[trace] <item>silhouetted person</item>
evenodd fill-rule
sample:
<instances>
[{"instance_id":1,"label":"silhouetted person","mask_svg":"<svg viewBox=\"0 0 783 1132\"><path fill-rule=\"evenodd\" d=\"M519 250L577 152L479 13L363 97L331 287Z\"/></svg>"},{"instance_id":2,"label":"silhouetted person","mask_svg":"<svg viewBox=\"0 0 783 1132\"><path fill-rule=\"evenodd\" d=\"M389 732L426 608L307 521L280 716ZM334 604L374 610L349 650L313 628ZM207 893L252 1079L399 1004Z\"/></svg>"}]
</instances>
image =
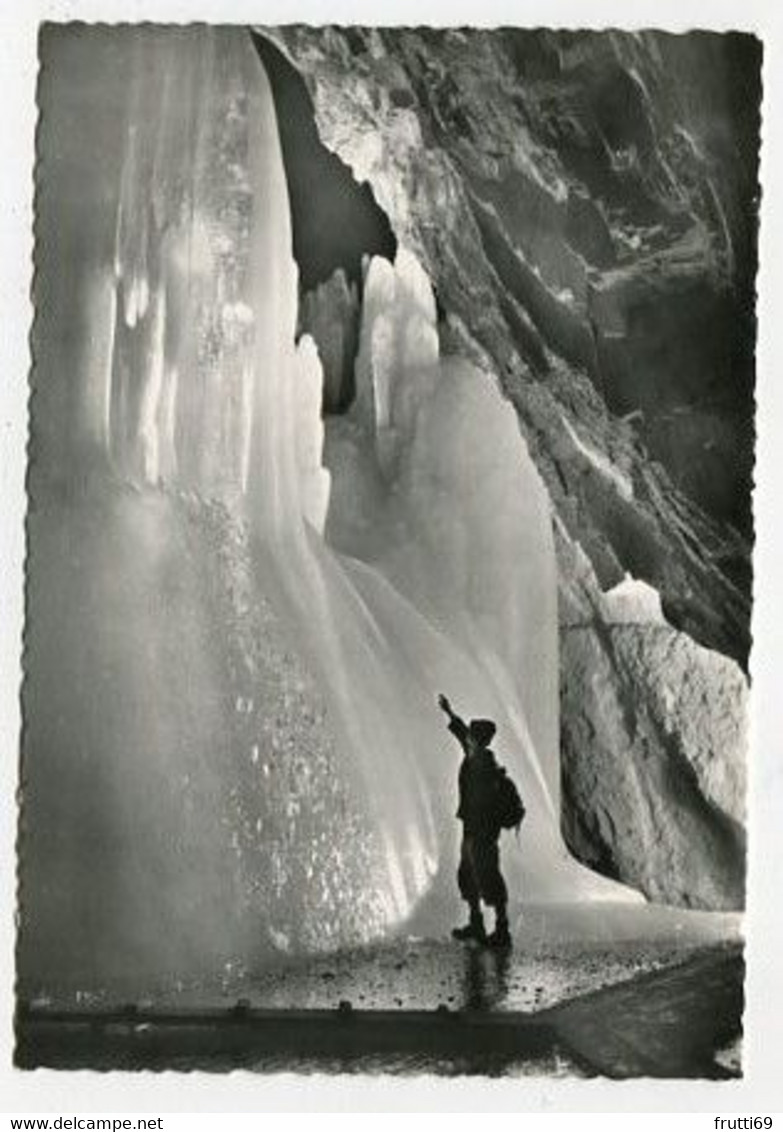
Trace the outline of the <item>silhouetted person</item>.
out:
<instances>
[{"instance_id":1,"label":"silhouetted person","mask_svg":"<svg viewBox=\"0 0 783 1132\"><path fill-rule=\"evenodd\" d=\"M446 695L440 695L437 702L449 719L448 728L456 737L465 752L459 771L459 804L457 815L464 825L457 879L460 893L469 906L469 922L465 927L454 929L453 937L460 940L474 940L495 947L511 947L507 913L507 888L500 870L498 842L502 826L498 817L497 804L498 781L502 773L489 746L496 731L496 725L490 720L476 719L467 724L453 711ZM481 909L481 901L494 908L496 919L495 930L487 937Z\"/></svg>"}]
</instances>

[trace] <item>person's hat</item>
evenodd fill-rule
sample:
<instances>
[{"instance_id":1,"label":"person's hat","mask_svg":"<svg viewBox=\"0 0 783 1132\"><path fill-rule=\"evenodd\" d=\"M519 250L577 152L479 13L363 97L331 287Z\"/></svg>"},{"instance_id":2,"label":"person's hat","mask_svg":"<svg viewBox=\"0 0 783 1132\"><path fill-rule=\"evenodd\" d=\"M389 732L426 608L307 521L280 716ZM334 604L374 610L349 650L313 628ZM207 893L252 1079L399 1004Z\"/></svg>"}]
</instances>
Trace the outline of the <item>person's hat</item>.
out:
<instances>
[{"instance_id":1,"label":"person's hat","mask_svg":"<svg viewBox=\"0 0 783 1132\"><path fill-rule=\"evenodd\" d=\"M485 719L475 719L470 722L469 728L471 736L482 746L487 746L492 740L496 732L496 726L491 720Z\"/></svg>"}]
</instances>

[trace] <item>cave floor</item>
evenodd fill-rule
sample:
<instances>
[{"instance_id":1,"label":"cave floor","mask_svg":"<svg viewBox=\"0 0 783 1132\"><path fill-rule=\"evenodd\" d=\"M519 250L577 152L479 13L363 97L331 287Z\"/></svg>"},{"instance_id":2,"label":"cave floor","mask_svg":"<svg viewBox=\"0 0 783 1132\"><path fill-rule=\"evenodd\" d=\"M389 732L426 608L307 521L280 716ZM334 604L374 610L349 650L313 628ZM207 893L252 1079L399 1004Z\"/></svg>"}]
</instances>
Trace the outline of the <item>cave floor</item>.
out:
<instances>
[{"instance_id":1,"label":"cave floor","mask_svg":"<svg viewBox=\"0 0 783 1132\"><path fill-rule=\"evenodd\" d=\"M728 1077L738 1075L744 969L739 917L620 907L558 908L529 908L515 925L513 950L504 953L441 939L402 938L386 944L298 962L290 960L262 973L224 981L220 989L194 986L125 1008L102 1002L72 1004L33 1002L19 1008L17 1062L20 1066L227 1069L239 1066L259 1071L580 1076Z\"/></svg>"},{"instance_id":2,"label":"cave floor","mask_svg":"<svg viewBox=\"0 0 783 1132\"><path fill-rule=\"evenodd\" d=\"M704 913L632 904L580 904L530 906L512 920L513 950L505 952L430 936L406 936L395 941L306 960L284 962L242 980L240 995L259 1009L332 1009L347 1001L355 1009L406 1010L433 1010L444 1004L450 1010L537 1012L650 971L659 971L681 964L706 947L740 940L740 917L730 914Z\"/></svg>"}]
</instances>

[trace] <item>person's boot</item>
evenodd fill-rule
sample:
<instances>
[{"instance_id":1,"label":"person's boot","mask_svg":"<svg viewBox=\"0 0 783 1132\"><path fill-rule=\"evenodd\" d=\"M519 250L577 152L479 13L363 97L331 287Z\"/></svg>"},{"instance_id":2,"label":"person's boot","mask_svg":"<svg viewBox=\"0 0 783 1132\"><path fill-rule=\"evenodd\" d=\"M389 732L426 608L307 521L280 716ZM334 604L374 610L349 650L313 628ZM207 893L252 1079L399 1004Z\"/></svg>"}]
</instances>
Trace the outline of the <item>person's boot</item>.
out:
<instances>
[{"instance_id":1,"label":"person's boot","mask_svg":"<svg viewBox=\"0 0 783 1132\"><path fill-rule=\"evenodd\" d=\"M452 930L452 937L457 940L462 941L467 941L474 940L480 943L486 943L487 937L482 915L480 909L471 909L469 923L465 926L461 928L456 928Z\"/></svg>"},{"instance_id":2,"label":"person's boot","mask_svg":"<svg viewBox=\"0 0 783 1132\"><path fill-rule=\"evenodd\" d=\"M512 943L506 911L505 907L498 907L496 910L496 924L495 929L489 936L486 941L489 946L493 948L504 949L511 949Z\"/></svg>"}]
</instances>

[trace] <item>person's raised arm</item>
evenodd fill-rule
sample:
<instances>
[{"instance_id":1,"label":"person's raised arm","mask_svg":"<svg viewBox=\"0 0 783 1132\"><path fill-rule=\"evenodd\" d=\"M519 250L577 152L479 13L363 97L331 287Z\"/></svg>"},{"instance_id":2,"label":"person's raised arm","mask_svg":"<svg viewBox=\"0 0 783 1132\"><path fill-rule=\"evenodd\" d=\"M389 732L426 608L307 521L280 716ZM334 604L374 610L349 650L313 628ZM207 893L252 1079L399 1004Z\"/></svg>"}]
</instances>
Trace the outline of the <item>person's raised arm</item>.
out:
<instances>
[{"instance_id":1,"label":"person's raised arm","mask_svg":"<svg viewBox=\"0 0 783 1132\"><path fill-rule=\"evenodd\" d=\"M465 750L468 733L468 728L465 723L453 710L449 700L444 694L440 694L438 698L438 704L447 716L449 720L448 728L455 736Z\"/></svg>"}]
</instances>

